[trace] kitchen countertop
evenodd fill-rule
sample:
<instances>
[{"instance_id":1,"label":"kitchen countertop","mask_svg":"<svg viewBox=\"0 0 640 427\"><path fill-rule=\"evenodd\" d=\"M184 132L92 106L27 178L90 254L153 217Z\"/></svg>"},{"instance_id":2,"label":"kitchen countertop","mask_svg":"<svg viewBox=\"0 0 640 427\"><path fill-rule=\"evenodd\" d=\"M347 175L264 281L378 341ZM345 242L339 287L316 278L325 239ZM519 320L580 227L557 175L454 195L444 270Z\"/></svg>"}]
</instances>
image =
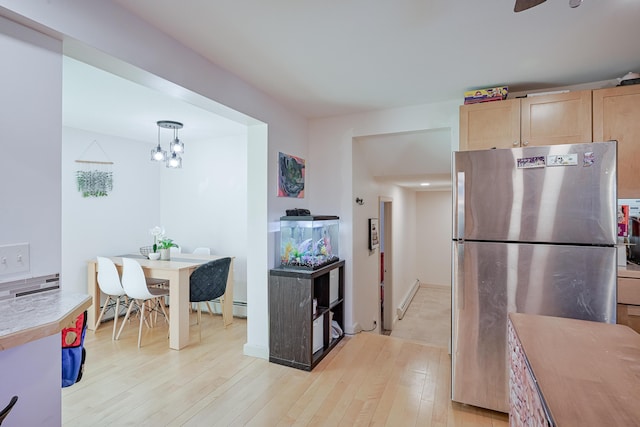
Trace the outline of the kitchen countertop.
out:
<instances>
[{"instance_id":1,"label":"kitchen countertop","mask_svg":"<svg viewBox=\"0 0 640 427\"><path fill-rule=\"evenodd\" d=\"M624 267L619 266L618 269L618 277L624 277L640 279L640 265L633 264L629 263L626 263L628 264Z\"/></svg>"},{"instance_id":2,"label":"kitchen countertop","mask_svg":"<svg viewBox=\"0 0 640 427\"><path fill-rule=\"evenodd\" d=\"M58 333L74 319L91 305L90 295L57 290L53 290L0 301L0 351L21 345Z\"/></svg>"},{"instance_id":3,"label":"kitchen countertop","mask_svg":"<svg viewBox=\"0 0 640 427\"><path fill-rule=\"evenodd\" d=\"M624 426L637 425L640 419L640 406L637 401L640 384L640 335L626 326L554 317L510 313L509 317L520 341L534 377L555 424L559 426Z\"/></svg>"}]
</instances>

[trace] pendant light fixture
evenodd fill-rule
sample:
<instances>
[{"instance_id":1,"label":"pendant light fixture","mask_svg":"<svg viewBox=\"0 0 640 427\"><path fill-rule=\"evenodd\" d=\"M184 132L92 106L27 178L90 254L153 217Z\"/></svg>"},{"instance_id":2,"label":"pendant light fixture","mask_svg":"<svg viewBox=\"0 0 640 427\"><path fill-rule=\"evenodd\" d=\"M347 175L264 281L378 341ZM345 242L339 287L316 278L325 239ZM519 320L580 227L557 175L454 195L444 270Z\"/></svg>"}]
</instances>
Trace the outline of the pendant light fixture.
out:
<instances>
[{"instance_id":1,"label":"pendant light fixture","mask_svg":"<svg viewBox=\"0 0 640 427\"><path fill-rule=\"evenodd\" d=\"M182 128L183 124L179 122L166 120L157 121L158 131L158 143L157 147L151 150L151 160L158 162L165 162L167 168L182 168L182 161L181 154L184 153L184 145L178 137L178 129ZM173 129L173 138L170 144L170 148L169 153L163 150L161 145L160 130L163 129Z\"/></svg>"}]
</instances>

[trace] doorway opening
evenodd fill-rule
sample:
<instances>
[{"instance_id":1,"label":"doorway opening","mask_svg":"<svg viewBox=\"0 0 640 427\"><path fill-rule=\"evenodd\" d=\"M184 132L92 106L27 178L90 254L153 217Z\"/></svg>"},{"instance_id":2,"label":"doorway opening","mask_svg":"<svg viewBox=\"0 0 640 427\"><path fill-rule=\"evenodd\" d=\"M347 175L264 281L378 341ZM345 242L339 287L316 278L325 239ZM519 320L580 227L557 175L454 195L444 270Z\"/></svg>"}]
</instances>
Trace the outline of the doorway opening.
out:
<instances>
[{"instance_id":1,"label":"doorway opening","mask_svg":"<svg viewBox=\"0 0 640 427\"><path fill-rule=\"evenodd\" d=\"M150 182L163 191L142 190L133 184L120 187L118 197L103 201L98 212L103 216L131 199L144 206L158 206L153 215L143 213L127 219L128 228L116 227L124 239L157 224L163 224L189 252L197 246L211 247L214 252L234 254L234 315L247 318L248 340L244 348L245 354L268 359L268 320L260 301L267 301L267 290L263 266L268 256L267 191L265 178L268 174L268 133L266 124L162 78L88 48L74 56L64 55L63 84L65 104L63 108L63 171L67 169L77 154L83 151L87 141L100 139L110 153L126 152L127 156L118 156L118 181L136 183L135 176L152 176ZM170 171L158 167L148 160L149 148L156 143L157 119L165 119L163 111L173 112L171 117L185 123L185 132L190 131L190 164L169 177ZM75 197L74 174L63 174L62 250L65 255L61 267L64 276L86 277L86 246L78 245L76 237L83 223L76 222L77 215L88 208ZM226 198L242 209L219 211L211 201L218 197L221 191L228 191ZM115 250L108 243L114 241L113 236L99 235L101 251ZM234 188L219 188L220 177L233 176ZM186 205L198 214L187 222L180 220ZM235 211L250 212L244 219L230 213ZM210 225L217 223L234 225L220 229ZM147 140L148 134L152 135L152 145ZM108 108L113 105L121 105L118 109ZM186 132L179 135L187 141ZM234 160L223 163L222 158ZM211 158L218 162L214 168ZM146 197L144 203L139 201L142 196Z\"/></svg>"},{"instance_id":2,"label":"doorway opening","mask_svg":"<svg viewBox=\"0 0 640 427\"><path fill-rule=\"evenodd\" d=\"M380 308L380 317L381 321L380 328L380 333L386 335L390 335L393 328L393 316L392 287L393 283L392 279L393 275L391 270L393 256L392 247L392 199L387 197L379 197L379 225L380 229L379 266Z\"/></svg>"}]
</instances>

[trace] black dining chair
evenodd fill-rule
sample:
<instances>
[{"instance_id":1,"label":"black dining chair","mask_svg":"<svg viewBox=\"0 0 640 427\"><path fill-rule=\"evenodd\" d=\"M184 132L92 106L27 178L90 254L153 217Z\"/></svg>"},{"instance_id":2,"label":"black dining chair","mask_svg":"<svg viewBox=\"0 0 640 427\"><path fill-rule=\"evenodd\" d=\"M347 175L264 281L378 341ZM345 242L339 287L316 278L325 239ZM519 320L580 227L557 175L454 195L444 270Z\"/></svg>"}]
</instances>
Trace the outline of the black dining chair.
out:
<instances>
[{"instance_id":1,"label":"black dining chair","mask_svg":"<svg viewBox=\"0 0 640 427\"><path fill-rule=\"evenodd\" d=\"M222 297L225 293L231 260L230 256L210 261L200 266L194 270L190 277L190 303L197 303L197 320L199 327L199 333L201 336L201 302L207 302Z\"/></svg>"}]
</instances>

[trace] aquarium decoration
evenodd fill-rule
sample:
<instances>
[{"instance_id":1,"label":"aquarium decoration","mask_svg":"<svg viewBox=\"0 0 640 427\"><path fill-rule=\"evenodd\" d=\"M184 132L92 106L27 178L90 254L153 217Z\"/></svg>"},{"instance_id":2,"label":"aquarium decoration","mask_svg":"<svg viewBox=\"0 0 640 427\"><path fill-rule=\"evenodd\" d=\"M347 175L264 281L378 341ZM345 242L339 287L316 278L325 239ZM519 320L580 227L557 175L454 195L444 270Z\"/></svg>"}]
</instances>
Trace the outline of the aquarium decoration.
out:
<instances>
[{"instance_id":1,"label":"aquarium decoration","mask_svg":"<svg viewBox=\"0 0 640 427\"><path fill-rule=\"evenodd\" d=\"M305 170L305 159L280 152L278 162L278 197L285 197L304 198Z\"/></svg>"},{"instance_id":2,"label":"aquarium decoration","mask_svg":"<svg viewBox=\"0 0 640 427\"><path fill-rule=\"evenodd\" d=\"M281 218L281 242L280 253L281 267L301 269L314 270L339 260L338 253L338 231L339 224L338 217L332 216L286 216Z\"/></svg>"}]
</instances>

